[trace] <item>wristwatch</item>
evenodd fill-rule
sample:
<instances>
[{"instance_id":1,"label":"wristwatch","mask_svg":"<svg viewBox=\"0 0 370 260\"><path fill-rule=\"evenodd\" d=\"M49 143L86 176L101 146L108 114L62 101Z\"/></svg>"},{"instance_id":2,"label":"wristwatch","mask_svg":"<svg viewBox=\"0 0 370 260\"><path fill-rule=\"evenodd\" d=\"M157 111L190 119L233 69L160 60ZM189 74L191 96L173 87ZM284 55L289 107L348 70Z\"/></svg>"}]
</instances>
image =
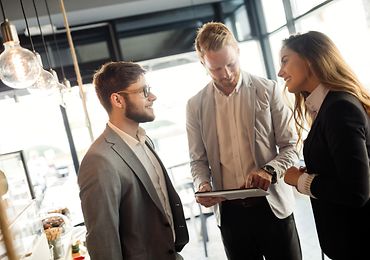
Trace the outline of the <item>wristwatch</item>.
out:
<instances>
[{"instance_id":1,"label":"wristwatch","mask_svg":"<svg viewBox=\"0 0 370 260\"><path fill-rule=\"evenodd\" d=\"M266 165L262 167L263 170L272 176L272 178L271 183L274 184L277 182L277 174L275 170L272 166L268 165Z\"/></svg>"}]
</instances>

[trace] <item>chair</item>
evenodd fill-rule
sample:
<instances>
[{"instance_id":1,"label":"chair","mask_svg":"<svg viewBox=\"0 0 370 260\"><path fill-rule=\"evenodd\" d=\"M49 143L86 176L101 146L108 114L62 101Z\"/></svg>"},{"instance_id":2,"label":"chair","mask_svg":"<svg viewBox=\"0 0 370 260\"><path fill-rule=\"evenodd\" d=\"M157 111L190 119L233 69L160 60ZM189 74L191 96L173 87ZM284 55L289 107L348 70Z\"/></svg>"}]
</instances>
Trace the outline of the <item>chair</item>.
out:
<instances>
[{"instance_id":1,"label":"chair","mask_svg":"<svg viewBox=\"0 0 370 260\"><path fill-rule=\"evenodd\" d=\"M200 236L202 240L204 249L205 256L208 257L207 244L209 240L207 226L207 217L213 214L204 213L200 204L196 203L194 194L195 192L191 177L189 176L190 170L189 162L185 162L168 168L167 170L173 184L175 188L179 194L184 208L189 209L190 217L195 233L198 234L198 228L196 224L196 215L194 212L194 208L199 210L200 228Z\"/></svg>"},{"instance_id":2,"label":"chair","mask_svg":"<svg viewBox=\"0 0 370 260\"><path fill-rule=\"evenodd\" d=\"M202 240L204 249L205 256L208 257L207 244L209 240L207 226L207 217L211 215L212 214L208 214L204 213L200 204L196 203L194 195L195 192L194 187L192 182L185 182L185 183L178 185L176 185L176 189L179 193L182 201L183 207L189 208L191 222L192 222L194 230L196 234L198 233L198 229L196 223L196 216L194 213L194 205L198 205L197 206L199 210L200 228L200 236ZM187 193L187 196L183 195Z\"/></svg>"}]
</instances>

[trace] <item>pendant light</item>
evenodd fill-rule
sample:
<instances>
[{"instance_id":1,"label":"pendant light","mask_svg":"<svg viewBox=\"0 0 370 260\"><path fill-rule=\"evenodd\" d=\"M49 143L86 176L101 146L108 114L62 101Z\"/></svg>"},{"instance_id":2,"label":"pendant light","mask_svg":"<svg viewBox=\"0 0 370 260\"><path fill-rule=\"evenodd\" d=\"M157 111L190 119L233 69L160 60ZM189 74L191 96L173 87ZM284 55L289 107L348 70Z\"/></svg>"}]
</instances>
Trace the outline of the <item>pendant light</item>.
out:
<instances>
[{"instance_id":1,"label":"pendant light","mask_svg":"<svg viewBox=\"0 0 370 260\"><path fill-rule=\"evenodd\" d=\"M31 34L29 28L28 21L25 12L23 4L23 0L20 0L20 3L22 11L26 26L27 33L29 38L32 49L33 55L35 56L40 67L41 68L39 77L38 78L28 89L29 93L42 92L39 90L43 89L47 89L51 88L52 84L53 77L49 72L44 70L43 67L42 60L40 54L36 52L34 46ZM44 88L40 87L43 86Z\"/></svg>"},{"instance_id":2,"label":"pendant light","mask_svg":"<svg viewBox=\"0 0 370 260\"><path fill-rule=\"evenodd\" d=\"M49 70L43 69L42 70L40 76L36 82L29 89L31 92L36 89L36 90L40 89L45 90L55 90L64 88L64 85L60 84L57 78L56 76L55 78L56 73L57 72L53 71L50 65L50 61L49 56L44 37L41 27L37 10L34 0L32 0L35 11L37 21L40 32L41 37L45 52L46 58ZM40 55L38 55L40 64L42 67L42 60Z\"/></svg>"},{"instance_id":3,"label":"pendant light","mask_svg":"<svg viewBox=\"0 0 370 260\"><path fill-rule=\"evenodd\" d=\"M30 86L35 83L39 76L41 71L41 68L35 55L30 51L20 46L18 37L15 26L10 23L6 17L2 2L1 0L0 1L1 8L4 19L4 21L1 25L1 31L3 38L4 51L0 54L0 78L2 82L10 87L19 89L26 88Z\"/></svg>"},{"instance_id":4,"label":"pendant light","mask_svg":"<svg viewBox=\"0 0 370 260\"><path fill-rule=\"evenodd\" d=\"M63 92L68 91L71 89L71 85L69 80L66 78L63 64L61 58L58 44L55 31L54 29L54 25L52 21L49 6L46 0L44 0L48 16L51 28L52 29L53 41L55 45L57 55L61 71L63 78L62 84L64 85L64 88L60 89L62 93ZM58 78L56 72L54 71L56 75L57 79Z\"/></svg>"}]
</instances>

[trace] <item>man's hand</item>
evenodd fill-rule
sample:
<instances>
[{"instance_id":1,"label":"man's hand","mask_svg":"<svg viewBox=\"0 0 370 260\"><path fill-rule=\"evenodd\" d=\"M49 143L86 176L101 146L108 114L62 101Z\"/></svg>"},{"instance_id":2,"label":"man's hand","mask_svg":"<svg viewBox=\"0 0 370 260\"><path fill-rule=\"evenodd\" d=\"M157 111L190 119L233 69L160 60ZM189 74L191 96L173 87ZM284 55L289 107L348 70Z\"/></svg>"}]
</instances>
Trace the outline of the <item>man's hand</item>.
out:
<instances>
[{"instance_id":1,"label":"man's hand","mask_svg":"<svg viewBox=\"0 0 370 260\"><path fill-rule=\"evenodd\" d=\"M298 168L293 166L287 169L284 175L284 180L286 183L295 187L297 187L299 177L304 173L306 169L304 167Z\"/></svg>"},{"instance_id":2,"label":"man's hand","mask_svg":"<svg viewBox=\"0 0 370 260\"><path fill-rule=\"evenodd\" d=\"M225 200L223 197L214 197L210 196L208 197L196 197L196 201L200 204L207 208L215 205ZM212 191L211 185L207 182L200 184L198 192L205 192Z\"/></svg>"},{"instance_id":3,"label":"man's hand","mask_svg":"<svg viewBox=\"0 0 370 260\"><path fill-rule=\"evenodd\" d=\"M265 171L261 169L259 169L259 170L251 172L251 173L247 175L245 185L245 186L241 188L260 188L266 191L269 187L271 184L272 180L272 176Z\"/></svg>"}]
</instances>

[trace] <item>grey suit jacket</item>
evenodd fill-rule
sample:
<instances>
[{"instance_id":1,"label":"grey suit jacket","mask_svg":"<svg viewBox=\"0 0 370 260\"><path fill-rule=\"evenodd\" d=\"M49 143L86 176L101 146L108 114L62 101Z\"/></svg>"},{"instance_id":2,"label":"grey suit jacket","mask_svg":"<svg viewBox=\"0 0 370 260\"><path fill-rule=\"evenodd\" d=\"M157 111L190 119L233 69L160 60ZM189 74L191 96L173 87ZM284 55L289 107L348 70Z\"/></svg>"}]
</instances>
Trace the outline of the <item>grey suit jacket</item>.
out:
<instances>
[{"instance_id":1,"label":"grey suit jacket","mask_svg":"<svg viewBox=\"0 0 370 260\"><path fill-rule=\"evenodd\" d=\"M245 119L248 123L246 129L248 136L251 141L251 155L257 167L261 167L266 164L273 166L276 170L278 175L278 180L276 184L271 185L268 191L270 194L267 199L275 215L279 218L284 218L292 213L294 204L294 196L292 187L286 184L281 177L287 168L298 161L298 157L295 147L297 138L293 126L293 120L289 120L291 113L282 100L281 91L275 82L270 80L254 76L246 72L242 72L243 82L241 87L245 88L246 92L246 99L242 106L242 110L245 115ZM215 112L214 89L213 82L210 82L207 86L188 101L187 108L187 130L192 174L196 189L203 181L211 181L212 185L215 190L223 189L223 177L221 172L219 154L219 145L217 135ZM216 214L220 223L218 208L216 207Z\"/></svg>"},{"instance_id":2,"label":"grey suit jacket","mask_svg":"<svg viewBox=\"0 0 370 260\"><path fill-rule=\"evenodd\" d=\"M108 125L104 132L92 145L86 154L81 164L78 177L80 192L81 203L87 230L87 247L92 260L104 260L108 259L117 260L144 260L161 259L175 260L175 252L182 249L189 239L181 202L168 177L166 170L148 142L146 143L156 156L163 170L166 182L170 204L172 211L176 236L176 241L174 242L172 230L158 196L148 174L140 161L128 146Z\"/></svg>"}]
</instances>

